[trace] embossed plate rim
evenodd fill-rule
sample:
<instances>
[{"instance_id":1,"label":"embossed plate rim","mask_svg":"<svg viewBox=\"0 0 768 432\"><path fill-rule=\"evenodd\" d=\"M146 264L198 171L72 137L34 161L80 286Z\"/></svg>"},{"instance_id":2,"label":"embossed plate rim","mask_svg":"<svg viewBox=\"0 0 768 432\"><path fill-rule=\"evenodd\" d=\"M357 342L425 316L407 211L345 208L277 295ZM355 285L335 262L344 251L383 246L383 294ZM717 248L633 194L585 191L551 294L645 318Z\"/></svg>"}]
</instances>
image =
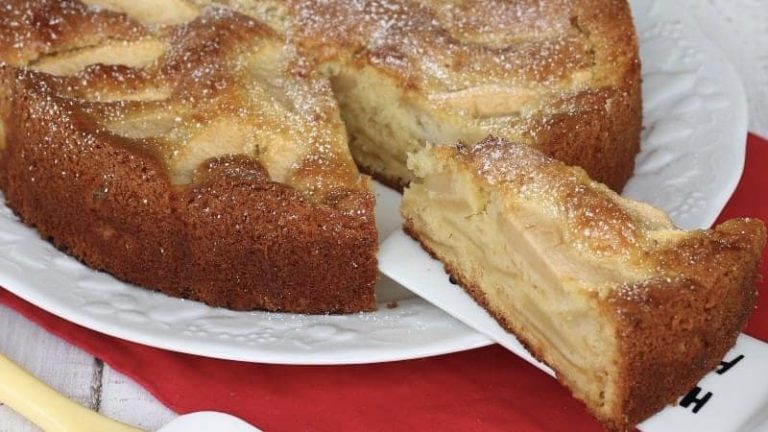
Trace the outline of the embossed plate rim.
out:
<instances>
[{"instance_id":1,"label":"embossed plate rim","mask_svg":"<svg viewBox=\"0 0 768 432\"><path fill-rule=\"evenodd\" d=\"M82 326L127 340L169 350L223 359L282 364L357 364L409 359L455 352L487 345L491 342L420 298L395 293L393 298L400 298L399 307L387 309L387 299L382 299L378 312L345 316L304 316L258 312L233 312L134 288L105 274L91 270L39 238L36 232L20 223L6 207L1 206L0 216L0 285L35 305ZM701 186L703 207L687 206L686 202L660 203L668 210L677 211L676 221L686 227L704 227L714 221L738 182L743 166L746 131L746 99L736 72L697 28L694 20L670 1L633 0L631 4L637 15L638 30L641 35L659 19L679 22L685 40L670 40L662 49L686 49L686 43L705 63L695 66L694 79L719 77L710 84L723 92L728 106L715 113L711 111L709 128L697 124L685 142L674 142L674 148L689 151L706 149L722 166L715 173L705 166L708 179L686 178L673 173L695 163L704 163L699 155L665 155L657 150L649 159L646 144L638 158L639 173L627 185L626 194L658 203L665 190L680 194L681 187ZM676 107L664 98L673 91L646 94L650 89L644 86L644 95L649 102L670 110ZM648 188L647 181L660 174L669 176L671 187ZM654 122L644 131L644 139L668 140ZM643 52L645 44L641 42L645 77L661 60L646 57L655 53ZM392 230L394 208L389 208L389 216L381 218L388 225L381 237ZM198 325L219 326L217 335L206 334ZM660 118L674 119L680 112L665 112ZM19 253L25 254L26 264L12 260ZM690 108L696 105L696 101L674 101ZM249 333L256 324L264 328L260 334ZM656 164L654 170L642 170L650 161ZM78 299L84 285L87 299ZM649 115L646 119L657 121L659 116ZM711 87L709 93L695 96L712 97ZM46 261L52 268L39 268ZM169 319L176 312L178 319Z\"/></svg>"}]
</instances>

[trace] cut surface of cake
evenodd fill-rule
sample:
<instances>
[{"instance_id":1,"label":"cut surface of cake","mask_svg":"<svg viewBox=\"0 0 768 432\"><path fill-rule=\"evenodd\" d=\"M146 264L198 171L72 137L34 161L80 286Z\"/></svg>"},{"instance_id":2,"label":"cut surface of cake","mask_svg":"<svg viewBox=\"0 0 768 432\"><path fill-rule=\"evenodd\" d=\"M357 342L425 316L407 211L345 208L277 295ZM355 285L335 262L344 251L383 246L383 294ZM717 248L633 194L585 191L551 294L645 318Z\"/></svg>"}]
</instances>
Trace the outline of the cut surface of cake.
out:
<instances>
[{"instance_id":1,"label":"cut surface of cake","mask_svg":"<svg viewBox=\"0 0 768 432\"><path fill-rule=\"evenodd\" d=\"M365 311L375 308L377 238L369 180L357 168L399 188L411 180L405 156L431 142L446 144L461 139L472 143L490 133L508 137L585 168L594 177L619 190L632 173L641 124L640 77L637 42L627 2L612 0L477 0L462 2L407 0L239 0L235 1L177 0L7 0L0 14L0 185L8 206L45 238L91 266L138 285L228 308L316 313Z\"/></svg>"},{"instance_id":2,"label":"cut surface of cake","mask_svg":"<svg viewBox=\"0 0 768 432\"><path fill-rule=\"evenodd\" d=\"M754 280L767 233L762 222L751 219L728 220L711 230L678 231L660 210L619 196L605 186L591 180L582 169L570 167L528 147L489 137L475 146L435 147L417 153L408 161L415 178L404 194L402 209L406 231L442 262L454 279L505 328L515 334L532 353L554 369L558 377L609 429L625 430L674 401L719 363L745 324L757 298Z\"/></svg>"}]
</instances>

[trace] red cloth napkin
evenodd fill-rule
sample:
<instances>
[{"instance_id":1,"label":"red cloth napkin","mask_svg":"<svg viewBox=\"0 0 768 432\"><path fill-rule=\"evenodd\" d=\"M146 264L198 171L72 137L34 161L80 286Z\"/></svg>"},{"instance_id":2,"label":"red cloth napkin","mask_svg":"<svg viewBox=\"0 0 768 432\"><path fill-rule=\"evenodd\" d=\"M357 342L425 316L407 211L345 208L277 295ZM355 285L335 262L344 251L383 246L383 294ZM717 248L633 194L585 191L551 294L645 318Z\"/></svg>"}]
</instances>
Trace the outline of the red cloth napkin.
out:
<instances>
[{"instance_id":1,"label":"red cloth napkin","mask_svg":"<svg viewBox=\"0 0 768 432\"><path fill-rule=\"evenodd\" d=\"M137 381L171 409L180 413L202 410L216 410L234 414L268 431L374 431L378 430L537 431L597 431L602 430L582 405L554 380L498 346L494 346L425 359L359 366L283 366L245 363L204 358L151 348L100 334L62 320L0 289L0 301L13 308L52 333L102 359L112 367ZM721 217L752 216L768 221L768 171L768 141L750 135L748 142L746 168L739 187ZM768 342L768 296L763 294L745 332ZM764 259L761 272L766 275L768 269Z\"/></svg>"}]
</instances>

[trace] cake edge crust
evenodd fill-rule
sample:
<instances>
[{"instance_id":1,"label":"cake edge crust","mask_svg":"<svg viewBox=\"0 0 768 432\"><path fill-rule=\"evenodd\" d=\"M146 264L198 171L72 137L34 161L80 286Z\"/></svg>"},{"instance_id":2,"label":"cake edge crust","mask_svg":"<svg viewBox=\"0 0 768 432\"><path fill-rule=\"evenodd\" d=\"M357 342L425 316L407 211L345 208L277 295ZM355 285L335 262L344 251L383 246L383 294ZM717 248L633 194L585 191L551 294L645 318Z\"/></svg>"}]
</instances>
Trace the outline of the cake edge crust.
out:
<instances>
[{"instance_id":1,"label":"cake edge crust","mask_svg":"<svg viewBox=\"0 0 768 432\"><path fill-rule=\"evenodd\" d=\"M171 295L237 310L259 310L305 313L348 313L376 310L374 286L378 277L377 263L378 239L374 217L374 193L362 190L338 191L343 210L312 201L293 188L270 181L265 169L255 160L244 157L227 157L209 161L198 169L203 180L191 185L173 186L164 167L145 149L128 139L106 133L69 101L49 93L44 85L16 75L26 73L0 63L0 83L6 91L0 95L0 113L4 121L4 148L0 155L0 184L6 203L24 223L37 229L41 237L95 269L107 271L118 279Z\"/></svg>"}]
</instances>

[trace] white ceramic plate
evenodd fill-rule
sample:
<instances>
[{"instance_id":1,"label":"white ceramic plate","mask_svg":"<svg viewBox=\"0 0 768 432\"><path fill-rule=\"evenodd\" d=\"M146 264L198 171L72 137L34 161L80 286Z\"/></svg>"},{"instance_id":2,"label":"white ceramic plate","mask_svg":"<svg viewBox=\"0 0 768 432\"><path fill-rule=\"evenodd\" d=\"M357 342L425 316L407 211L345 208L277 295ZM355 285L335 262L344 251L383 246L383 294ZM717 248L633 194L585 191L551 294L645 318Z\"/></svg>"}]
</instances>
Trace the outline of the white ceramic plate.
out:
<instances>
[{"instance_id":1,"label":"white ceramic plate","mask_svg":"<svg viewBox=\"0 0 768 432\"><path fill-rule=\"evenodd\" d=\"M430 356L488 345L490 341L385 277L379 284L380 308L377 312L344 316L311 316L257 312L235 312L172 298L123 283L103 273L93 271L41 240L35 231L22 224L4 205L0 211L0 284L23 298L65 319L104 333L151 346L212 357L257 362L291 364L343 364L378 362ZM642 151L638 157L636 174L626 188L626 194L662 206L682 227L703 227L712 223L731 194L742 171L746 131L746 101L738 77L722 55L709 44L692 19L671 2L662 0L637 0L632 2L640 37L644 75L645 123ZM380 187L378 215L382 240L399 226L397 211L398 194ZM396 299L397 308L386 306Z\"/></svg>"}]
</instances>

